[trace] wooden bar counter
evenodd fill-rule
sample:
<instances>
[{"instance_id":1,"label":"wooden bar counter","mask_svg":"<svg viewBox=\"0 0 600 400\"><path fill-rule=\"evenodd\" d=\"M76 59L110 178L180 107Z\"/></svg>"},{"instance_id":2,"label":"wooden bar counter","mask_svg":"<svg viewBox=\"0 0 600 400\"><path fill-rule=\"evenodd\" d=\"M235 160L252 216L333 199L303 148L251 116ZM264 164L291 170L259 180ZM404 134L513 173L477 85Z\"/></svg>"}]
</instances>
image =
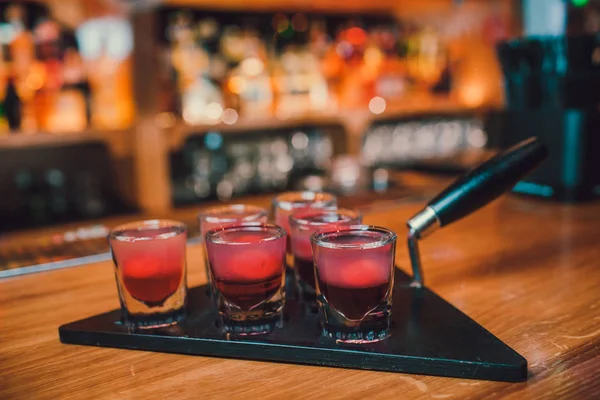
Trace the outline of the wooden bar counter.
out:
<instances>
[{"instance_id":1,"label":"wooden bar counter","mask_svg":"<svg viewBox=\"0 0 600 400\"><path fill-rule=\"evenodd\" d=\"M436 233L423 241L421 249L427 285L528 359L529 379L523 383L506 383L227 359L66 345L59 342L57 329L59 325L119 307L112 263L106 262L0 280L0 399L184 398L273 399L308 398L335 399L387 398L457 399L480 398L562 398L585 399L600 398L600 218L600 204L565 205L507 196L466 219ZM408 253L403 239L406 234L405 221L423 205L414 203L371 207L365 218L366 223L387 226L399 234L397 260L399 267L409 272ZM194 286L205 282L202 251L198 245L188 248L188 285Z\"/></svg>"}]
</instances>

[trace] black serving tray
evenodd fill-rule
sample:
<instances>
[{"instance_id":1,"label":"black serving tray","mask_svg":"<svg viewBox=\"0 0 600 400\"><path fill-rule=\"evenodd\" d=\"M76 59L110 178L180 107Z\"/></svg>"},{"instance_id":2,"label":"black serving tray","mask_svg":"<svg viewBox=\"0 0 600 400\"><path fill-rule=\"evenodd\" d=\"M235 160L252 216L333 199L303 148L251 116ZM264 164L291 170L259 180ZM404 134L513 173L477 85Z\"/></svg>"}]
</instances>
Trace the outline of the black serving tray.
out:
<instances>
[{"instance_id":1,"label":"black serving tray","mask_svg":"<svg viewBox=\"0 0 600 400\"><path fill-rule=\"evenodd\" d=\"M283 328L267 335L244 338L229 338L216 327L217 316L206 293L206 285L189 289L189 317L181 324L166 328L131 332L120 322L120 309L61 326L59 330L60 341L64 343L196 355L270 361L337 367L433 375L449 377L515 382L527 380L527 361L519 354L467 316L427 288L414 288L409 285L409 277L397 269L393 298L393 323L391 337L381 342L364 345L337 344L334 340L320 336L318 315L308 310L293 291L289 292Z\"/></svg>"}]
</instances>

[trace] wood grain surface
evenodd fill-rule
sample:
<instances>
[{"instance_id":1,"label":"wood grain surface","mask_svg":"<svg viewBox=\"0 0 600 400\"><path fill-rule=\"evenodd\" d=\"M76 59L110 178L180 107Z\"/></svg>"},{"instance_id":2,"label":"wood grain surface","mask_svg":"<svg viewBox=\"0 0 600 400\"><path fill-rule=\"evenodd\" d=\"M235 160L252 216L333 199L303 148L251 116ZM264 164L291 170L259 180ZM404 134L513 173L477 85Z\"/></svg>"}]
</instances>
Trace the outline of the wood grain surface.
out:
<instances>
[{"instance_id":1,"label":"wood grain surface","mask_svg":"<svg viewBox=\"0 0 600 400\"><path fill-rule=\"evenodd\" d=\"M111 263L107 262L8 279L0 280L0 399L52 399L189 398L266 399L318 398L322 399L403 398L437 399L508 398L523 399L558 398L587 399L600 398L600 218L600 203L570 206L507 196L472 216L442 230L423 241L422 248L426 284L524 356L529 362L529 380L523 383L505 383L321 367L259 362L66 345L59 343L57 328L62 324L117 308L118 300ZM364 222L389 227L403 238L406 233L404 223L422 204L397 205L371 209ZM205 282L202 251L197 245L188 248L189 284L194 286ZM401 239L396 258L401 268L409 272L407 249Z\"/></svg>"}]
</instances>

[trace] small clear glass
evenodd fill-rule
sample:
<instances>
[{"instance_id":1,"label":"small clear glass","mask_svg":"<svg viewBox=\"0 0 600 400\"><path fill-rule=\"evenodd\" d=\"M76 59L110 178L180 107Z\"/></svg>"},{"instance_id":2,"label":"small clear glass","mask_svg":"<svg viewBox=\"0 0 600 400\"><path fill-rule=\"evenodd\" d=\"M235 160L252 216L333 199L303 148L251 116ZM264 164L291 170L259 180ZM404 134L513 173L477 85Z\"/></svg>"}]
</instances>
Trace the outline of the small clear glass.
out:
<instances>
[{"instance_id":1,"label":"small clear glass","mask_svg":"<svg viewBox=\"0 0 600 400\"><path fill-rule=\"evenodd\" d=\"M108 237L114 263L117 286L122 310L123 322L131 328L154 328L172 325L184 319L186 315L187 286L186 281L186 251L187 229L183 223L167 220L148 220L120 225L111 231Z\"/></svg>"},{"instance_id":2,"label":"small clear glass","mask_svg":"<svg viewBox=\"0 0 600 400\"><path fill-rule=\"evenodd\" d=\"M366 225L352 225L345 227L322 230L312 235L311 240L315 264L316 290L323 335L344 343L366 343L379 341L389 337L391 316L396 234L385 228Z\"/></svg>"},{"instance_id":3,"label":"small clear glass","mask_svg":"<svg viewBox=\"0 0 600 400\"><path fill-rule=\"evenodd\" d=\"M268 220L268 210L257 206L241 204L228 205L213 207L199 213L197 217L198 221L201 240L204 244L207 231L219 228L222 228L248 222L255 222L266 223ZM210 281L210 271L206 247L205 248L205 269L207 281Z\"/></svg>"},{"instance_id":4,"label":"small clear glass","mask_svg":"<svg viewBox=\"0 0 600 400\"><path fill-rule=\"evenodd\" d=\"M281 227L271 224L245 223L238 225L211 230L206 235L206 244L209 262L212 289L221 321L222 329L227 333L239 335L253 335L267 333L283 325L282 312L285 301L285 259L286 233Z\"/></svg>"},{"instance_id":5,"label":"small clear glass","mask_svg":"<svg viewBox=\"0 0 600 400\"><path fill-rule=\"evenodd\" d=\"M320 230L331 228L338 228L351 225L361 224L362 220L362 215L357 211L348 209L327 208L323 209L312 209L296 211L290 215L289 220L291 233L290 237L294 269L298 283L302 291L304 300L315 305L316 297L316 290L314 264L310 238L312 234Z\"/></svg>"},{"instance_id":6,"label":"small clear glass","mask_svg":"<svg viewBox=\"0 0 600 400\"><path fill-rule=\"evenodd\" d=\"M290 235L289 217L293 212L305 209L316 208L328 208L337 207L337 198L331 194L322 192L304 191L294 191L290 192L286 192L277 196L273 200L273 213L276 224L284 228L288 235L288 239L286 251L286 262L289 267L293 267L293 258L291 250Z\"/></svg>"}]
</instances>

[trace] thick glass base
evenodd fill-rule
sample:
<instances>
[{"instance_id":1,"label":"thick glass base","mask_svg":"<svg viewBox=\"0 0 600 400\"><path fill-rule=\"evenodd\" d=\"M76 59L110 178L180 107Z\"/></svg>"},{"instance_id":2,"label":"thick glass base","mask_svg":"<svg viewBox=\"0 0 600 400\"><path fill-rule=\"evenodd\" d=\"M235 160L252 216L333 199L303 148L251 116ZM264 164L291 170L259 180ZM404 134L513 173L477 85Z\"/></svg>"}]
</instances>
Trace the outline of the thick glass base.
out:
<instances>
[{"instance_id":1,"label":"thick glass base","mask_svg":"<svg viewBox=\"0 0 600 400\"><path fill-rule=\"evenodd\" d=\"M216 290L217 296L217 305L220 317L220 327L224 332L237 335L257 335L272 332L274 329L283 327L283 310L285 302L285 293L281 285L274 295L267 300L252 307L244 309L237 305L228 301L223 295ZM242 300L249 299L241 296L238 300L238 304L242 304ZM256 298L249 303L259 300Z\"/></svg>"},{"instance_id":2,"label":"thick glass base","mask_svg":"<svg viewBox=\"0 0 600 400\"><path fill-rule=\"evenodd\" d=\"M377 342L385 339L390 336L389 324L374 324L376 325L367 324L358 328L351 328L343 326L338 326L330 324L324 324L322 331L323 336L334 339L340 343L353 343L360 344Z\"/></svg>"},{"instance_id":3,"label":"thick glass base","mask_svg":"<svg viewBox=\"0 0 600 400\"><path fill-rule=\"evenodd\" d=\"M283 320L282 313L269 316L262 316L261 318L255 319L249 318L241 320L235 320L221 314L220 328L226 333L243 336L259 335L269 333L279 328L283 328Z\"/></svg>"},{"instance_id":4,"label":"thick glass base","mask_svg":"<svg viewBox=\"0 0 600 400\"><path fill-rule=\"evenodd\" d=\"M321 317L322 335L326 337L334 339L340 343L368 343L377 342L390 337L391 308L386 304L381 305L378 309L371 311L359 320L348 319L344 315L330 307L327 303L319 302L319 312Z\"/></svg>"},{"instance_id":5,"label":"thick glass base","mask_svg":"<svg viewBox=\"0 0 600 400\"><path fill-rule=\"evenodd\" d=\"M136 314L132 314L126 311L128 310L123 310L122 323L132 329L152 329L170 326L178 323L184 320L187 315L186 307L182 306L181 308L165 313Z\"/></svg>"}]
</instances>

